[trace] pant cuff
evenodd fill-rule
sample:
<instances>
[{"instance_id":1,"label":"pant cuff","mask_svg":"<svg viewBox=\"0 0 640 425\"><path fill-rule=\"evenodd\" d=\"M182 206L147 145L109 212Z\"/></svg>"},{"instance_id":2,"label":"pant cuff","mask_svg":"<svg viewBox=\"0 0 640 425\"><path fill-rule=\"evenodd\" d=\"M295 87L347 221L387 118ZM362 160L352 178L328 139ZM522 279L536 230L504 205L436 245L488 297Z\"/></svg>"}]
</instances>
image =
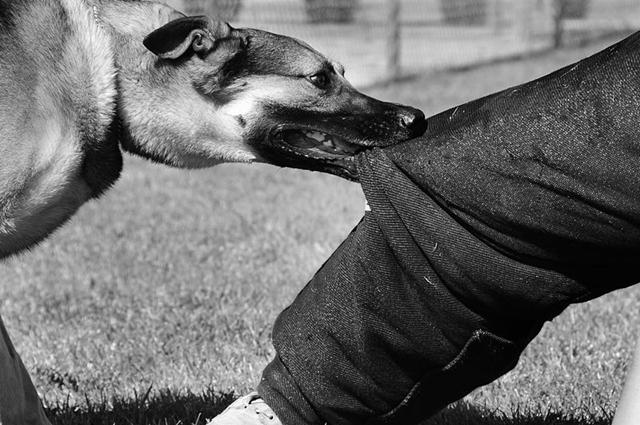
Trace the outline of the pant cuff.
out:
<instances>
[{"instance_id":1,"label":"pant cuff","mask_svg":"<svg viewBox=\"0 0 640 425\"><path fill-rule=\"evenodd\" d=\"M284 425L324 425L325 423L316 413L309 402L303 395L284 364L277 355L272 362L266 367L263 373L261 381L257 389L258 393L272 409L277 416Z\"/></svg>"}]
</instances>

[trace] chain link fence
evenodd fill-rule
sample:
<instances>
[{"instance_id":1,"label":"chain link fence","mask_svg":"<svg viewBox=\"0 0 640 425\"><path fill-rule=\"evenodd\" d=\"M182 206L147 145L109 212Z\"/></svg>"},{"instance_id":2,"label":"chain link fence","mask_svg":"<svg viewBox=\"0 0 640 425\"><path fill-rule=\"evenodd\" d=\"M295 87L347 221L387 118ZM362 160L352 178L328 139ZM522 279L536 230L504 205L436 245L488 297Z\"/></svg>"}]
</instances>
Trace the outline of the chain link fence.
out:
<instances>
[{"instance_id":1,"label":"chain link fence","mask_svg":"<svg viewBox=\"0 0 640 425\"><path fill-rule=\"evenodd\" d=\"M571 43L581 43L608 35L630 33L640 28L640 0L164 0L169 4L189 14L206 14L227 20L235 26L249 26L280 33L303 39L320 51L343 63L347 71L347 77L358 87L392 80L402 76L438 69L464 67L505 58L525 55Z\"/></svg>"}]
</instances>

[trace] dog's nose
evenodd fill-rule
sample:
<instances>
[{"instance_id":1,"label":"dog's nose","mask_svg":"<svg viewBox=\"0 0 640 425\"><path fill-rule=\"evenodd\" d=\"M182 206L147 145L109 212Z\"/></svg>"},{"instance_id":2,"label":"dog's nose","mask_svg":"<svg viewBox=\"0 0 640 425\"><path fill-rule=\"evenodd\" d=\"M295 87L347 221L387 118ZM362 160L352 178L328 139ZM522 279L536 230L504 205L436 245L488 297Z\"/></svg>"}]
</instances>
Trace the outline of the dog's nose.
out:
<instances>
[{"instance_id":1,"label":"dog's nose","mask_svg":"<svg viewBox=\"0 0 640 425\"><path fill-rule=\"evenodd\" d=\"M423 112L417 109L411 108L406 108L406 110L401 113L401 125L410 131L411 137L416 137L422 135L426 131L427 127L427 121Z\"/></svg>"}]
</instances>

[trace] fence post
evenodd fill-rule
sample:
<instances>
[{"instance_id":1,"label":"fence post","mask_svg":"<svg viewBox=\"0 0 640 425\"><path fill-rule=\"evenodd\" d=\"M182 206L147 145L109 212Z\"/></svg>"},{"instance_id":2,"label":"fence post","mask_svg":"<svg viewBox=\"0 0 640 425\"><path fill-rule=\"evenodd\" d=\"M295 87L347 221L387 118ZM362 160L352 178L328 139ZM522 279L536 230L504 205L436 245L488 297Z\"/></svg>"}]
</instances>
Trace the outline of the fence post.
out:
<instances>
[{"instance_id":1,"label":"fence post","mask_svg":"<svg viewBox=\"0 0 640 425\"><path fill-rule=\"evenodd\" d=\"M557 49L561 47L563 42L564 24L563 20L564 18L565 10L564 10L566 6L564 1L559 0L553 0L552 6L553 20L553 48Z\"/></svg>"},{"instance_id":2,"label":"fence post","mask_svg":"<svg viewBox=\"0 0 640 425\"><path fill-rule=\"evenodd\" d=\"M488 23L489 27L493 29L494 34L498 34L502 33L504 24L502 14L503 14L502 5L500 0L492 0L490 3L490 7L488 11Z\"/></svg>"},{"instance_id":3,"label":"fence post","mask_svg":"<svg viewBox=\"0 0 640 425\"><path fill-rule=\"evenodd\" d=\"M386 68L385 72L387 81L392 81L397 80L400 76L400 59L401 39L400 16L400 0L389 0L388 4L387 25L389 29L387 34L386 59Z\"/></svg>"},{"instance_id":4,"label":"fence post","mask_svg":"<svg viewBox=\"0 0 640 425\"><path fill-rule=\"evenodd\" d=\"M526 49L530 49L533 38L533 2L534 0L520 0L516 2L518 10L517 12L519 15L518 19L520 28L520 35L524 43L523 43Z\"/></svg>"}]
</instances>

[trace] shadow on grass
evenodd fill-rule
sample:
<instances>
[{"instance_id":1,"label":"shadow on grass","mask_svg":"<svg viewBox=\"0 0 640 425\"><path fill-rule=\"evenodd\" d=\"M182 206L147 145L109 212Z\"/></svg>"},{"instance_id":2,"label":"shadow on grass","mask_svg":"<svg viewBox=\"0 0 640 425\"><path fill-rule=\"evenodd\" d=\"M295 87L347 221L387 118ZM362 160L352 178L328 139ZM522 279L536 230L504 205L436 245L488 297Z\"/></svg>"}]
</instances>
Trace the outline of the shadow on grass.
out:
<instances>
[{"instance_id":1,"label":"shadow on grass","mask_svg":"<svg viewBox=\"0 0 640 425\"><path fill-rule=\"evenodd\" d=\"M233 393L224 393L208 390L201 394L195 394L188 392L177 392L169 390L163 390L150 395L150 390L145 394L136 394L133 398L104 400L100 402L88 402L86 407L80 408L63 403L57 406L46 409L47 415L53 425L177 425L204 425L208 419L213 418L238 396Z\"/></svg>"},{"instance_id":2,"label":"shadow on grass","mask_svg":"<svg viewBox=\"0 0 640 425\"><path fill-rule=\"evenodd\" d=\"M82 409L64 404L47 409L47 414L53 425L190 425L205 425L207 420L214 417L237 397L234 393L223 393L209 390L201 394L163 390L152 395L148 392L142 395L137 395L131 399L114 399L110 401L88 402L88 407ZM612 419L592 418L574 418L562 413L522 413L518 412L507 414L482 409L463 402L459 402L449 407L421 424L424 425L609 425Z\"/></svg>"},{"instance_id":3,"label":"shadow on grass","mask_svg":"<svg viewBox=\"0 0 640 425\"><path fill-rule=\"evenodd\" d=\"M550 412L546 413L542 412L537 413L531 412L510 412L509 414L487 410L463 402L459 402L447 408L428 420L423 422L421 425L610 425L611 418L605 419L598 417L589 418L581 417L572 417L567 413Z\"/></svg>"}]
</instances>

